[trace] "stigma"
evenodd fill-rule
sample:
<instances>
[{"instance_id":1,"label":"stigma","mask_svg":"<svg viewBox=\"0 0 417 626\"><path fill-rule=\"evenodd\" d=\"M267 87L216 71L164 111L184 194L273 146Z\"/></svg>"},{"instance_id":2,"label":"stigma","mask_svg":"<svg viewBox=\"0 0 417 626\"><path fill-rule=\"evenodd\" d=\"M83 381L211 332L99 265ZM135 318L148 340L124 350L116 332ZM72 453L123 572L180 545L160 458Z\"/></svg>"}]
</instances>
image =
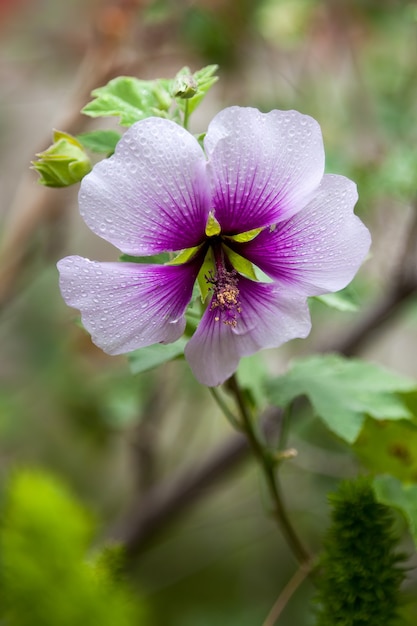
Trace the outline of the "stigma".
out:
<instances>
[{"instance_id":1,"label":"stigma","mask_svg":"<svg viewBox=\"0 0 417 626\"><path fill-rule=\"evenodd\" d=\"M239 297L240 293L238 286L238 273L234 270L228 270L223 266L217 268L216 276L211 272L205 277L207 282L211 285L211 290L213 294L210 309L216 312L214 319L217 323L221 320L224 324L234 327L237 327L237 319L241 312L241 305Z\"/></svg>"}]
</instances>

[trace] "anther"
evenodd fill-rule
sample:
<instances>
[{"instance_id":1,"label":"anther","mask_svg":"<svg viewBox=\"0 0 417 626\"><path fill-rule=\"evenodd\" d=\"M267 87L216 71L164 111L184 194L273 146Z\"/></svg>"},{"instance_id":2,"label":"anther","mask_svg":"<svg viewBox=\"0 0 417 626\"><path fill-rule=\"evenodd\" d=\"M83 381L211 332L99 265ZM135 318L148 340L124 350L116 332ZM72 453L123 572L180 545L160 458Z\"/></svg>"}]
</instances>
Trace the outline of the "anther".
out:
<instances>
[{"instance_id":1,"label":"anther","mask_svg":"<svg viewBox=\"0 0 417 626\"><path fill-rule=\"evenodd\" d=\"M214 319L217 323L221 319L227 325L234 327L237 325L237 318L241 311L241 304L239 298L238 278L235 270L228 271L225 267L219 267L215 276L212 272L205 277L207 282L212 285L212 289L213 295L211 305L211 310L217 309L217 314Z\"/></svg>"}]
</instances>

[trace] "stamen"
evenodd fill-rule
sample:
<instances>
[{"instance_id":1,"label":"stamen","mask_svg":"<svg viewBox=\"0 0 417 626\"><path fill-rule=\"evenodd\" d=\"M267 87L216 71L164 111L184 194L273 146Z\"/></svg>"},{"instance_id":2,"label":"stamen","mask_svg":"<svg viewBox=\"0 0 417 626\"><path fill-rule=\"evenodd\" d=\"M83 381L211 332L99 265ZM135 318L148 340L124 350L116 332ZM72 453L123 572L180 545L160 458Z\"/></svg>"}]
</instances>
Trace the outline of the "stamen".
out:
<instances>
[{"instance_id":1,"label":"stamen","mask_svg":"<svg viewBox=\"0 0 417 626\"><path fill-rule=\"evenodd\" d=\"M238 275L235 270L228 271L225 267L222 266L217 268L217 272L215 276L212 271L205 276L206 280L212 287L213 296L211 306L211 310L217 309L218 313L214 318L217 323L223 317L222 322L235 328L237 325L237 318L241 311L241 304L239 298Z\"/></svg>"}]
</instances>

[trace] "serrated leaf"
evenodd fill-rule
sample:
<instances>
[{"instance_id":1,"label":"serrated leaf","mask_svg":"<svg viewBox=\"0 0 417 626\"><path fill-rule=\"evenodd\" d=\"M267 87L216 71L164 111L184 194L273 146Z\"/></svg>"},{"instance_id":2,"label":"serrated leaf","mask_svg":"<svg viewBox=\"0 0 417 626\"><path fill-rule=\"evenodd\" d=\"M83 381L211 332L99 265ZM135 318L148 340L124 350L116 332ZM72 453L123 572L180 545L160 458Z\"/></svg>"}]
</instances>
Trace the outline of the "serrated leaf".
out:
<instances>
[{"instance_id":1,"label":"serrated leaf","mask_svg":"<svg viewBox=\"0 0 417 626\"><path fill-rule=\"evenodd\" d=\"M343 312L354 312L358 310L359 306L357 297L354 291L349 287L348 287L340 291L333 293L326 294L319 296L315 296L314 300L315 299L321 302L331 308L333 308Z\"/></svg>"},{"instance_id":2,"label":"serrated leaf","mask_svg":"<svg viewBox=\"0 0 417 626\"><path fill-rule=\"evenodd\" d=\"M114 151L117 144L121 137L120 133L112 130L99 130L77 135L77 138L85 148L93 152L105 154L112 154Z\"/></svg>"},{"instance_id":3,"label":"serrated leaf","mask_svg":"<svg viewBox=\"0 0 417 626\"><path fill-rule=\"evenodd\" d=\"M146 81L131 77L122 76L112 80L105 86L95 89L92 93L94 99L82 109L83 113L92 117L119 116L121 126L129 126L138 121L153 115L165 117L172 100L169 91L171 81L163 79Z\"/></svg>"},{"instance_id":4,"label":"serrated leaf","mask_svg":"<svg viewBox=\"0 0 417 626\"><path fill-rule=\"evenodd\" d=\"M413 484L404 484L394 477L390 475L376 476L373 482L373 486L376 498L381 503L396 508L403 514L406 520L412 537L417 547L417 485Z\"/></svg>"},{"instance_id":5,"label":"serrated leaf","mask_svg":"<svg viewBox=\"0 0 417 626\"><path fill-rule=\"evenodd\" d=\"M353 448L362 464L374 473L388 473L403 481L417 481L417 424L408 420L390 421L378 421L368 418Z\"/></svg>"},{"instance_id":6,"label":"serrated leaf","mask_svg":"<svg viewBox=\"0 0 417 626\"><path fill-rule=\"evenodd\" d=\"M134 374L145 372L174 359L182 355L187 342L186 337L182 337L174 343L166 344L157 344L136 350L128 355L128 358L131 371Z\"/></svg>"},{"instance_id":7,"label":"serrated leaf","mask_svg":"<svg viewBox=\"0 0 417 626\"><path fill-rule=\"evenodd\" d=\"M322 355L295 361L291 369L283 376L267 384L267 390L272 403L285 408L297 397L307 396L315 412L330 430L349 443L353 443L357 438L368 415L377 420L391 420L412 419L412 413L399 393L413 390L417 387L415 382L373 364L356 359L349 359L335 355Z\"/></svg>"}]
</instances>

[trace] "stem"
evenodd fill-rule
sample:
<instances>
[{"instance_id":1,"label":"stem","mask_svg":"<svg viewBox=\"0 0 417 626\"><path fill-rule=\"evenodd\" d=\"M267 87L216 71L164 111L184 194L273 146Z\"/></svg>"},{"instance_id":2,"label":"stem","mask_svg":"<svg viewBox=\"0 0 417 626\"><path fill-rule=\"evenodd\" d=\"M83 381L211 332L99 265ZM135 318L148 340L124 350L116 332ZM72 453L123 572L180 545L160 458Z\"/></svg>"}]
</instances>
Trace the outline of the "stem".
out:
<instances>
[{"instance_id":1,"label":"stem","mask_svg":"<svg viewBox=\"0 0 417 626\"><path fill-rule=\"evenodd\" d=\"M184 129L188 130L189 116L190 116L189 111L189 106L188 99L185 99L184 115L183 124Z\"/></svg>"},{"instance_id":2,"label":"stem","mask_svg":"<svg viewBox=\"0 0 417 626\"><path fill-rule=\"evenodd\" d=\"M271 497L274 504L274 516L286 540L298 562L302 565L306 565L310 561L311 557L299 538L291 523L283 502L280 488L275 471L275 464L269 455L268 452L259 440L253 428L252 419L247 407L239 385L234 374L228 381L228 388L235 397L240 413L242 430L246 435L251 448L257 459L263 471Z\"/></svg>"},{"instance_id":3,"label":"stem","mask_svg":"<svg viewBox=\"0 0 417 626\"><path fill-rule=\"evenodd\" d=\"M238 418L234 415L225 402L221 396L216 388L210 387L209 391L217 404L227 419L236 430L241 431L242 427L240 423Z\"/></svg>"},{"instance_id":4,"label":"stem","mask_svg":"<svg viewBox=\"0 0 417 626\"><path fill-rule=\"evenodd\" d=\"M283 611L294 594L305 579L310 574L312 567L312 562L308 562L302 565L301 565L286 585L278 597L262 626L274 626Z\"/></svg>"}]
</instances>

